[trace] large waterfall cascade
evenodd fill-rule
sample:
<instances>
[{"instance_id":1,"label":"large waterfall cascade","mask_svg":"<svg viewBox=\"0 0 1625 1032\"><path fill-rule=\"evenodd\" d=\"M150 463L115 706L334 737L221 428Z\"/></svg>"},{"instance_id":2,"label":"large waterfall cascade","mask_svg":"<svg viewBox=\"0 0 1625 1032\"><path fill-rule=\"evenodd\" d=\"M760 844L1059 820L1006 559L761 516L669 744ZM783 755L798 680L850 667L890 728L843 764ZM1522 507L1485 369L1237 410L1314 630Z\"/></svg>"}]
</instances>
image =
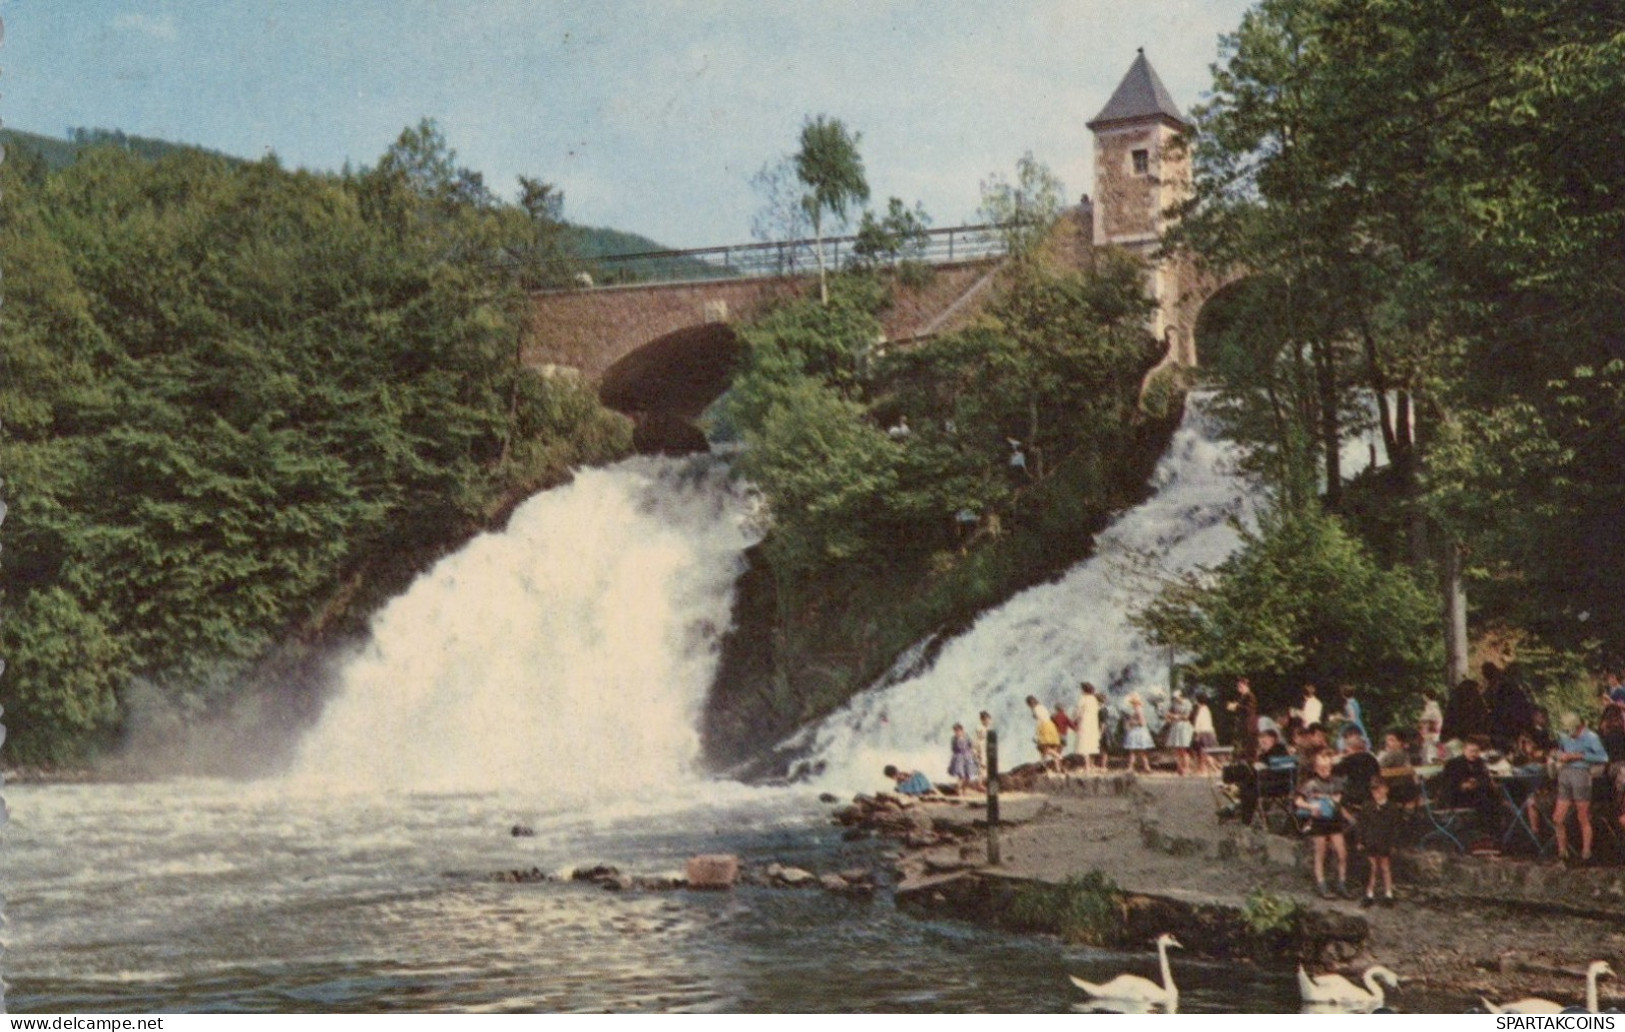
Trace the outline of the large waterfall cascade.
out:
<instances>
[{"instance_id":1,"label":"large waterfall cascade","mask_svg":"<svg viewBox=\"0 0 1625 1032\"><path fill-rule=\"evenodd\" d=\"M1129 621L1130 610L1146 600L1147 574L1175 575L1220 562L1240 544L1232 520L1253 520L1253 487L1236 472L1238 448L1220 439L1196 394L1155 472L1152 497L1124 514L1098 538L1095 554L1053 582L1031 588L981 616L969 631L945 644L929 670L865 691L831 716L792 739L788 746L809 756L813 767L831 787L872 789L885 783L880 772L886 763L920 769L935 780L946 780L952 724L959 721L972 730L981 711L989 712L1000 735L1002 769L1036 759L1033 719L1023 701L1030 694L1051 708L1058 701L1075 710L1081 681L1090 681L1116 705L1132 690L1152 704L1168 700L1169 655L1147 643Z\"/></svg>"},{"instance_id":2,"label":"large waterfall cascade","mask_svg":"<svg viewBox=\"0 0 1625 1032\"><path fill-rule=\"evenodd\" d=\"M369 645L341 671L339 690L301 748L288 783L330 792L519 790L581 800L660 795L675 782L697 778L699 716L713 681L745 549L754 541L754 496L730 478L725 463L706 457L682 460L642 458L579 473L570 485L538 494L515 510L505 530L482 535L426 573L374 617Z\"/></svg>"}]
</instances>

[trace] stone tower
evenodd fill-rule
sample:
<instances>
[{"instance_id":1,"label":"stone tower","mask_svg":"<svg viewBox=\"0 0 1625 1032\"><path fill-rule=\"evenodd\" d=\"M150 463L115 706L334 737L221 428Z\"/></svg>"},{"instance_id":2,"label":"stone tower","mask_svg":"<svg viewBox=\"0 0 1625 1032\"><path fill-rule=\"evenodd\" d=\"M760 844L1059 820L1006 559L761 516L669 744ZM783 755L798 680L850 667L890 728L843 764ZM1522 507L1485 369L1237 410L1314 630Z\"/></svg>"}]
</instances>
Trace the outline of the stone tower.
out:
<instances>
[{"instance_id":1,"label":"stone tower","mask_svg":"<svg viewBox=\"0 0 1625 1032\"><path fill-rule=\"evenodd\" d=\"M1104 108L1086 125L1093 132L1095 161L1094 244L1119 246L1147 257L1154 251L1168 222L1167 209L1188 199L1191 192L1191 168L1188 152L1174 141L1190 127L1141 49ZM1180 304L1181 271L1164 262L1154 267L1148 292L1159 303L1151 331L1160 338L1166 337ZM1194 355L1183 355L1187 343L1170 339L1176 361L1194 363Z\"/></svg>"}]
</instances>

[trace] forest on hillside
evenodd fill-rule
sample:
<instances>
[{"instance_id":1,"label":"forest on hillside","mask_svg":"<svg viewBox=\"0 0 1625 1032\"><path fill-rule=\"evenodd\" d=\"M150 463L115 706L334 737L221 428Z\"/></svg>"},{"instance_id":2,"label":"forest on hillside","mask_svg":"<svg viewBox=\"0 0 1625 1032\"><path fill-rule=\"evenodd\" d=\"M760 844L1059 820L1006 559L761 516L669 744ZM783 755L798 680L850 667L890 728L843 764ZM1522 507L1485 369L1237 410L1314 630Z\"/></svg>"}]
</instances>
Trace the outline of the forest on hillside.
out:
<instances>
[{"instance_id":1,"label":"forest on hillside","mask_svg":"<svg viewBox=\"0 0 1625 1032\"><path fill-rule=\"evenodd\" d=\"M93 139L57 166L15 144L0 169L0 240L8 288L0 348L0 462L6 501L0 691L12 764L73 762L112 742L133 714L157 724L194 722L229 700L246 672L283 643L359 623L375 603L437 554L482 527L515 498L565 477L572 466L620 457L629 448L629 426L578 385L539 377L518 362L526 290L560 275L561 198L549 184L522 178L519 203L501 201L428 121L406 130L373 166L333 174L286 170L273 158L248 163L186 147L156 153Z\"/></svg>"},{"instance_id":2,"label":"forest on hillside","mask_svg":"<svg viewBox=\"0 0 1625 1032\"><path fill-rule=\"evenodd\" d=\"M1191 677L1219 686L1249 674L1272 713L1306 682L1353 685L1388 720L1410 720L1424 690L1441 693L1484 657L1515 664L1551 705L1591 707L1590 673L1625 661L1625 331L1625 129L1625 13L1618 4L1578 0L1459 5L1376 0L1262 0L1223 42L1210 99L1194 115L1196 193L1170 246L1244 279L1211 305L1199 346L1229 433L1243 443L1270 497L1269 513L1242 551L1212 574L1169 584L1141 618L1153 635L1183 651ZM1342 444L1369 431L1381 443L1377 470L1343 469Z\"/></svg>"}]
</instances>

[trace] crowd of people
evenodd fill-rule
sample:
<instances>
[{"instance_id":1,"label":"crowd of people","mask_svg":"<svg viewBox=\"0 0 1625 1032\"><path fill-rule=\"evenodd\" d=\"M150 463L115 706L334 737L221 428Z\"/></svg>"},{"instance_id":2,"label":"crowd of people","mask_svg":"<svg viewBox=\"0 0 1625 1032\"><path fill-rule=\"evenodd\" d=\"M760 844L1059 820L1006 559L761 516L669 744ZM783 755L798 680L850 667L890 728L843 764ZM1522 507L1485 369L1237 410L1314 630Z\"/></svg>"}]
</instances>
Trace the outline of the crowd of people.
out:
<instances>
[{"instance_id":1,"label":"crowd of people","mask_svg":"<svg viewBox=\"0 0 1625 1032\"><path fill-rule=\"evenodd\" d=\"M1115 704L1089 682L1081 682L1075 703L1061 698L1049 707L1032 695L1025 700L1033 721L1033 745L1047 777L1103 773L1117 752L1130 773L1153 773L1153 756L1171 760L1175 776L1220 776L1231 803L1221 815L1251 823L1272 783L1283 786L1293 830L1312 842L1315 885L1324 896L1360 897L1347 886L1351 850L1367 859L1363 904L1393 903L1393 875L1389 859L1415 821L1419 805L1465 818L1449 837L1475 852L1494 853L1518 831L1508 821L1521 821L1528 846L1542 856L1551 848L1557 862L1593 863L1597 829L1618 830L1618 851L1625 857L1625 683L1616 671L1605 676L1595 721L1576 711L1559 714L1556 732L1547 713L1515 678L1493 663L1484 663L1479 678L1460 681L1444 703L1423 695L1414 720L1387 728L1377 749L1356 691L1346 685L1327 698L1311 683L1283 713L1265 714L1247 679L1239 679L1225 706L1233 729L1231 749L1219 746L1211 695L1204 691L1168 693L1164 706L1131 691ZM989 713L982 712L973 730L954 724L948 770L961 794L986 790ZM922 794L935 788L921 772L885 768L901 793Z\"/></svg>"}]
</instances>

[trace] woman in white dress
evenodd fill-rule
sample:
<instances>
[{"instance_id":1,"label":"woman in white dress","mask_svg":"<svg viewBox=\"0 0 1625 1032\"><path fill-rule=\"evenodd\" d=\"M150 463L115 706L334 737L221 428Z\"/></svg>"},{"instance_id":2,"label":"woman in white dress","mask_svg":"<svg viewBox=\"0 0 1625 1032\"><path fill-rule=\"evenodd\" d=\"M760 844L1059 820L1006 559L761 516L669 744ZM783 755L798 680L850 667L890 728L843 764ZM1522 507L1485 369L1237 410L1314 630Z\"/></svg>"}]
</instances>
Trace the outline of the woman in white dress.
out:
<instances>
[{"instance_id":1,"label":"woman in white dress","mask_svg":"<svg viewBox=\"0 0 1625 1032\"><path fill-rule=\"evenodd\" d=\"M1104 762L1097 768L1096 761L1101 752L1101 700L1094 686L1088 682L1082 682L1077 722L1077 752L1085 758L1085 772L1096 773L1104 770Z\"/></svg>"}]
</instances>

